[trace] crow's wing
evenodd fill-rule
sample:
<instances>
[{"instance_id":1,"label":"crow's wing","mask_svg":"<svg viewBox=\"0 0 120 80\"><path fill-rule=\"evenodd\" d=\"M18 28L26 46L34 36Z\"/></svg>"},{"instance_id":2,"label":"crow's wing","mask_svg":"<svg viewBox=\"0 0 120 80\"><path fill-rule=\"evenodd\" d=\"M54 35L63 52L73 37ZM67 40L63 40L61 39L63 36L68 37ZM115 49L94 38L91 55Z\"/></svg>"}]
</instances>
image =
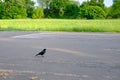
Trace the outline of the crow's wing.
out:
<instances>
[{"instance_id":1,"label":"crow's wing","mask_svg":"<svg viewBox=\"0 0 120 80\"><path fill-rule=\"evenodd\" d=\"M34 56L43 55L44 55L46 51L46 49L43 50Z\"/></svg>"}]
</instances>

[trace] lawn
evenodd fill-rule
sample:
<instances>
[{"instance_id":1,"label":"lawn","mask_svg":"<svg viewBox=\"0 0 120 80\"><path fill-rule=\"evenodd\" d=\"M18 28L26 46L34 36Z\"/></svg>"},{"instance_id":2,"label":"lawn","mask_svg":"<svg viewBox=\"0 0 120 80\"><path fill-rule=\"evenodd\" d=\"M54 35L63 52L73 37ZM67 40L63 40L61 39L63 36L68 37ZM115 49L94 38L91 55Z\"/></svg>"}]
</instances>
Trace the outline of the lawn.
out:
<instances>
[{"instance_id":1,"label":"lawn","mask_svg":"<svg viewBox=\"0 0 120 80\"><path fill-rule=\"evenodd\" d=\"M14 20L10 19L5 19L7 20L0 20L0 31L51 31L66 32L120 32L120 19L111 20L107 19L109 20L87 20L71 19L12 19Z\"/></svg>"}]
</instances>

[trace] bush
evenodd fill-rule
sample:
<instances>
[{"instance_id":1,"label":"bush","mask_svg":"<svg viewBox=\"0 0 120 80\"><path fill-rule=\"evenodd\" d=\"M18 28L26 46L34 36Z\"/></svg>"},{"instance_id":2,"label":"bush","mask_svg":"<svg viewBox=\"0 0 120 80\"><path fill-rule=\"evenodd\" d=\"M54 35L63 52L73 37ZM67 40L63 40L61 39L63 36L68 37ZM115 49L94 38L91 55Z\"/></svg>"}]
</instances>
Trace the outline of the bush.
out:
<instances>
[{"instance_id":1,"label":"bush","mask_svg":"<svg viewBox=\"0 0 120 80\"><path fill-rule=\"evenodd\" d=\"M101 7L97 6L89 6L85 7L82 7L80 10L80 14L79 12L80 16L80 17L90 19L102 19L106 18L106 13L105 12Z\"/></svg>"},{"instance_id":2,"label":"bush","mask_svg":"<svg viewBox=\"0 0 120 80\"><path fill-rule=\"evenodd\" d=\"M42 8L38 7L33 11L33 13L32 18L35 19L39 19L44 17L44 12Z\"/></svg>"}]
</instances>

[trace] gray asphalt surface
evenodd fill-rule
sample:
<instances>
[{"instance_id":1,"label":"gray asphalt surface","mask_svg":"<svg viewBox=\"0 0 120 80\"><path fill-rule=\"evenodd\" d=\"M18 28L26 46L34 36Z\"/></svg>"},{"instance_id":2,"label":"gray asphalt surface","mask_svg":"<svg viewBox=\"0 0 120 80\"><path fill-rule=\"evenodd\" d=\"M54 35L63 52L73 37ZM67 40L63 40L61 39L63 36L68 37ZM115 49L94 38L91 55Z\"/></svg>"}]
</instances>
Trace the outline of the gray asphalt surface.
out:
<instances>
[{"instance_id":1,"label":"gray asphalt surface","mask_svg":"<svg viewBox=\"0 0 120 80\"><path fill-rule=\"evenodd\" d=\"M35 77L37 78L33 80L120 80L120 34L104 33L59 33L41 32L39 33L35 32L0 32L0 70L13 70L14 72L4 77L0 77L0 80L30 80L29 78ZM48 49L47 50L47 54L46 52L45 57L35 57L34 55L36 54L44 48Z\"/></svg>"}]
</instances>

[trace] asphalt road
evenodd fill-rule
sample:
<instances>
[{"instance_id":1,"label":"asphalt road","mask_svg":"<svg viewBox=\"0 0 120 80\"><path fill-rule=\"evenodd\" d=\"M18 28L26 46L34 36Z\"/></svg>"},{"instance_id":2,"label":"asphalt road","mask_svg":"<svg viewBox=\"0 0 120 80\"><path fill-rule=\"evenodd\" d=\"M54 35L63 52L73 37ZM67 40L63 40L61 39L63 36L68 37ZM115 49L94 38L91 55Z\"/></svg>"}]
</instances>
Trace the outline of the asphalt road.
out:
<instances>
[{"instance_id":1,"label":"asphalt road","mask_svg":"<svg viewBox=\"0 0 120 80\"><path fill-rule=\"evenodd\" d=\"M48 32L38 32L40 33L34 32L0 32L0 70L12 70L13 72L8 74L4 76L0 76L0 80L30 80L30 78L36 78L33 80L120 80L120 34L104 33L58 33L52 32L54 33ZM35 57L36 54L44 48L46 48L47 52L44 57Z\"/></svg>"}]
</instances>

